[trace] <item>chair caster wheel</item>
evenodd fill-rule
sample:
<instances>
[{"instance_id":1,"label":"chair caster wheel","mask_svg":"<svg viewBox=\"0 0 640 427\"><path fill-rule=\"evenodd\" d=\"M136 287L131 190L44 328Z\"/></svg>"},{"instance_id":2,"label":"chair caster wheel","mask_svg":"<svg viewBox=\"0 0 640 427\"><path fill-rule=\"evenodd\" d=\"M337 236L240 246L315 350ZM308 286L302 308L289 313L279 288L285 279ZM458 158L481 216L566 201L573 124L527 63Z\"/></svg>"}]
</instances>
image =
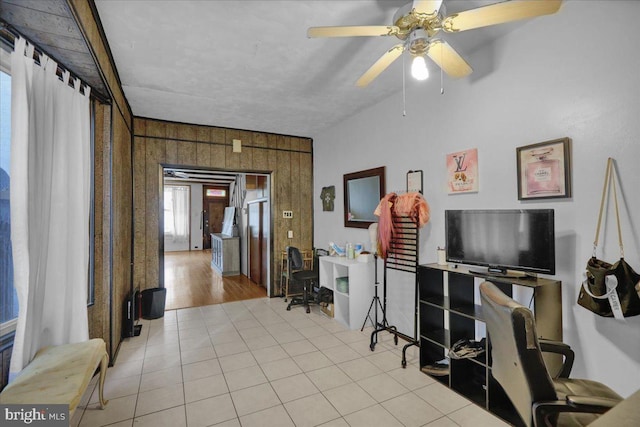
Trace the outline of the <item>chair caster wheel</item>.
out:
<instances>
[{"instance_id":1,"label":"chair caster wheel","mask_svg":"<svg viewBox=\"0 0 640 427\"><path fill-rule=\"evenodd\" d=\"M286 310L289 311L291 310L291 307L289 306L287 306Z\"/></svg>"},{"instance_id":2,"label":"chair caster wheel","mask_svg":"<svg viewBox=\"0 0 640 427\"><path fill-rule=\"evenodd\" d=\"M308 306L306 309L306 313L309 314L310 313L310 309Z\"/></svg>"}]
</instances>

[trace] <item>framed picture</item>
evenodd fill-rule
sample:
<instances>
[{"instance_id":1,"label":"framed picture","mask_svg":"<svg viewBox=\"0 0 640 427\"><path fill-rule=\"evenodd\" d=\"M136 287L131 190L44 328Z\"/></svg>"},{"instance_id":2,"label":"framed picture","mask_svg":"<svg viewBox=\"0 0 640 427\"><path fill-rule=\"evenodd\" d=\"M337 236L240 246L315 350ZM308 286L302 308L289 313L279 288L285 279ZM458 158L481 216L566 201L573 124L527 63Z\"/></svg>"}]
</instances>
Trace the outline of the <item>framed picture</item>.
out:
<instances>
[{"instance_id":1,"label":"framed picture","mask_svg":"<svg viewBox=\"0 0 640 427\"><path fill-rule=\"evenodd\" d=\"M476 148L466 150L448 154L446 155L447 182L448 194L452 194L478 192L479 185L478 178L478 150Z\"/></svg>"},{"instance_id":2,"label":"framed picture","mask_svg":"<svg viewBox=\"0 0 640 427\"><path fill-rule=\"evenodd\" d=\"M411 170L407 172L407 192L418 192L422 194L423 188L423 170Z\"/></svg>"},{"instance_id":3,"label":"framed picture","mask_svg":"<svg viewBox=\"0 0 640 427\"><path fill-rule=\"evenodd\" d=\"M518 200L558 198L571 198L571 179L570 138L562 138L516 148L517 161L518 195Z\"/></svg>"}]
</instances>

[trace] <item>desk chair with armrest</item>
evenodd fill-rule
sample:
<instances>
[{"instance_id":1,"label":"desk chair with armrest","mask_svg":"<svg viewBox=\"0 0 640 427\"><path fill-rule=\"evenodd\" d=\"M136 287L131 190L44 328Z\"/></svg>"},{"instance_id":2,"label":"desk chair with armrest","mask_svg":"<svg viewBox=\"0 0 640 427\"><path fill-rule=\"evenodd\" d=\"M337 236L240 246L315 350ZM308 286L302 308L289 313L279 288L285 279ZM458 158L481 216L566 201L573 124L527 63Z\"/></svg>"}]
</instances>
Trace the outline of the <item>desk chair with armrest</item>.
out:
<instances>
[{"instance_id":1,"label":"desk chair with armrest","mask_svg":"<svg viewBox=\"0 0 640 427\"><path fill-rule=\"evenodd\" d=\"M302 287L301 292L301 296L293 296L287 307L288 312L295 305L304 305L307 313L310 313L309 303L317 303L315 288L319 287L318 284L319 280L318 263L314 258L313 269L305 269L305 263L301 251L295 247L289 246L286 248L287 256L287 270L289 274L287 288L287 295L298 294L293 288L296 287Z\"/></svg>"},{"instance_id":2,"label":"desk chair with armrest","mask_svg":"<svg viewBox=\"0 0 640 427\"><path fill-rule=\"evenodd\" d=\"M573 364L574 353L568 345L560 342L538 339L534 318L531 311L506 295L492 283L484 281L480 286L482 309L491 345L492 366L491 373L507 394L526 426L585 426L622 400L621 396L602 383L589 380L568 378ZM542 351L563 354L564 363L560 373L553 379L547 370L542 357Z\"/></svg>"}]
</instances>

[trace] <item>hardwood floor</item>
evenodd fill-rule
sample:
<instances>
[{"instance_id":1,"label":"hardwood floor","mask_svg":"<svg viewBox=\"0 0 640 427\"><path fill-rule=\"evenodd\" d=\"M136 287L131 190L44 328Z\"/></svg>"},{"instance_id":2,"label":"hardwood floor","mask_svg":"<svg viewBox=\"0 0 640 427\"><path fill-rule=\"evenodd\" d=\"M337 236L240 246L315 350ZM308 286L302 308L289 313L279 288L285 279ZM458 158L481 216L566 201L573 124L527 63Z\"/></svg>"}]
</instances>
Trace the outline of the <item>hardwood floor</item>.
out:
<instances>
[{"instance_id":1,"label":"hardwood floor","mask_svg":"<svg viewBox=\"0 0 640 427\"><path fill-rule=\"evenodd\" d=\"M264 297L267 295L264 287L255 284L243 275L223 277L211 268L211 250L201 251L165 252L164 256L165 270L165 286L167 290L165 310L193 307Z\"/></svg>"}]
</instances>

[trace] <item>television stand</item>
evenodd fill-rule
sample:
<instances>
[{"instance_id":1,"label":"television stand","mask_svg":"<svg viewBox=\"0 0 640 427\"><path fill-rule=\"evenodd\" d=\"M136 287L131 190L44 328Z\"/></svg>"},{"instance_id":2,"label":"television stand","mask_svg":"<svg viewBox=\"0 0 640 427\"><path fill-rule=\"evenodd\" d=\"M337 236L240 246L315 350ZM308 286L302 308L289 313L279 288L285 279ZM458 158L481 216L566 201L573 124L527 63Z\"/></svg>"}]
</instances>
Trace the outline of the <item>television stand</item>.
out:
<instances>
[{"instance_id":1,"label":"television stand","mask_svg":"<svg viewBox=\"0 0 640 427\"><path fill-rule=\"evenodd\" d=\"M489 268L486 270L468 270L469 273L476 276L485 277L511 278L514 279L525 279L530 278L525 274L520 274L511 272L511 274L508 270L502 269L493 268Z\"/></svg>"},{"instance_id":2,"label":"television stand","mask_svg":"<svg viewBox=\"0 0 640 427\"><path fill-rule=\"evenodd\" d=\"M490 351L486 351L476 357L459 359L447 358L452 345L462 339L478 341L486 337L486 350L491 349L491 337L486 335L485 320L479 297L478 284L485 277L508 295L533 292L533 308L538 336L550 340L562 341L562 296L561 281L522 275L516 278L507 277L520 272L507 271L507 276L495 274L480 268L476 272L460 265L448 265L428 264L418 266L419 305L417 309L420 321L419 338L420 368L433 368L446 357L449 363L448 371L433 375L432 379L450 388L514 425L521 424L508 398L491 376L491 360ZM550 372L558 372L562 366L562 356L546 353L543 357ZM423 369L426 374L433 371Z\"/></svg>"}]
</instances>

